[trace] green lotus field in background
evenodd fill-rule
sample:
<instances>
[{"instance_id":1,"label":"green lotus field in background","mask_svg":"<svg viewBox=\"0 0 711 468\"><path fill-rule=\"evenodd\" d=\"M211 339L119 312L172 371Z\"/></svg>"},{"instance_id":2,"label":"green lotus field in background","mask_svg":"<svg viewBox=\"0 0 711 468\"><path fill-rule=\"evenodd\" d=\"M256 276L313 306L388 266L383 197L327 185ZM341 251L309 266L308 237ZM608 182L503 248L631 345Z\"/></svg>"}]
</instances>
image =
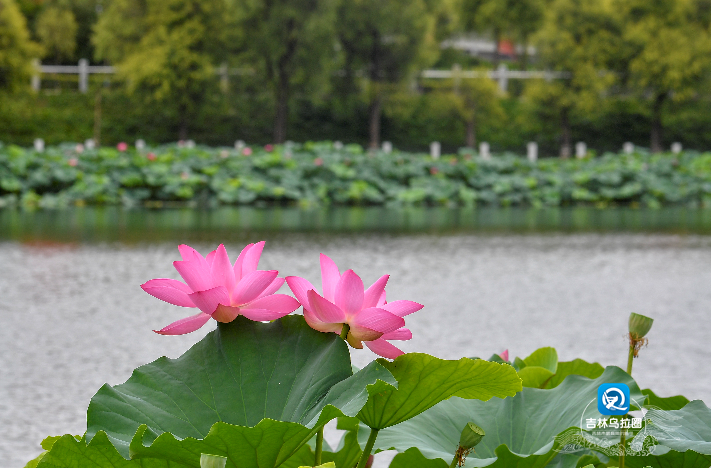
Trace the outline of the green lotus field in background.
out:
<instances>
[{"instance_id":1,"label":"green lotus field in background","mask_svg":"<svg viewBox=\"0 0 711 468\"><path fill-rule=\"evenodd\" d=\"M0 207L21 207L27 209L57 209L77 205L111 205L160 207L173 204L206 207L222 205L292 205L304 207L329 205L448 206L624 206L655 208L668 205L711 207L711 153L651 154L642 151L626 154L589 155L581 159L544 159L533 162L512 154L495 155L489 160L484 160L470 150L462 149L458 154L432 159L429 155L403 152L368 152L360 146L319 142L259 148L229 148L189 147L175 144L140 150L104 147L90 150L75 144L54 145L41 152L14 146L0 146Z\"/></svg>"}]
</instances>

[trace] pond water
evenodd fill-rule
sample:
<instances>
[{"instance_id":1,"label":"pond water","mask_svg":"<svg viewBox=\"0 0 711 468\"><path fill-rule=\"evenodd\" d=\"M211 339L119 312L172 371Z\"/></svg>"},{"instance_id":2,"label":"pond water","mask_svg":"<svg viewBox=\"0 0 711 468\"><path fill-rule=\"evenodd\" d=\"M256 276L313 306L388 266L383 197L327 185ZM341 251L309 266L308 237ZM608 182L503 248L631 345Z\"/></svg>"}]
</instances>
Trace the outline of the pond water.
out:
<instances>
[{"instance_id":1,"label":"pond water","mask_svg":"<svg viewBox=\"0 0 711 468\"><path fill-rule=\"evenodd\" d=\"M210 211L124 211L116 209L83 209L61 212L0 212L0 423L0 456L4 466L20 468L40 452L39 443L46 435L84 432L87 402L103 383L117 384L127 380L133 368L162 356L177 357L214 327L212 323L195 333L177 337L158 336L151 331L183 316L185 310L156 300L140 290L139 285L152 277L178 277L170 262L179 258L176 245L186 242L205 254L222 241L233 256L249 241L268 240L259 268L280 270L280 275L298 275L320 284L318 255L321 251L334 259L342 270L352 268L368 283L388 272L388 299L414 299L426 307L406 319L415 336L401 348L452 359L467 356L489 356L509 348L511 355L524 357L541 346L556 346L561 360L582 359L620 366L626 365L626 321L632 310L656 318L648 346L634 364L634 376L642 388L653 388L659 395L685 394L688 398L711 401L711 361L707 344L711 326L711 212L696 210L471 210L419 209L395 211L378 208L322 211L231 209ZM353 363L361 367L374 357L368 350L353 350ZM387 467L386 454L375 464Z\"/></svg>"}]
</instances>

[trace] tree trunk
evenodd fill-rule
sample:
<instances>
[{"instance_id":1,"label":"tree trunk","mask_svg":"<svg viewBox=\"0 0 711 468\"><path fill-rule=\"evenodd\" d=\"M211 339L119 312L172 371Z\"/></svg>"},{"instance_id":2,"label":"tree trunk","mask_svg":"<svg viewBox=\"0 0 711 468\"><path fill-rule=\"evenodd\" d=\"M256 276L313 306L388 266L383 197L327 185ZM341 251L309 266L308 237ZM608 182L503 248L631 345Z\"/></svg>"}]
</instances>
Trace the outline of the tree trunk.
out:
<instances>
[{"instance_id":1,"label":"tree trunk","mask_svg":"<svg viewBox=\"0 0 711 468\"><path fill-rule=\"evenodd\" d=\"M658 153L663 151L662 140L663 127L662 124L662 106L666 97L666 94L658 94L655 99L653 106L652 113L651 131L650 140L650 148L653 153Z\"/></svg>"},{"instance_id":2,"label":"tree trunk","mask_svg":"<svg viewBox=\"0 0 711 468\"><path fill-rule=\"evenodd\" d=\"M370 104L369 109L369 147L372 149L377 149L380 144L381 116L382 110L382 96L380 90L376 88L376 90ZM377 83L371 83L371 86L377 86Z\"/></svg>"},{"instance_id":3,"label":"tree trunk","mask_svg":"<svg viewBox=\"0 0 711 468\"><path fill-rule=\"evenodd\" d=\"M568 113L569 113L569 109L565 108L561 111L561 140L560 157L565 160L571 156L571 132Z\"/></svg>"},{"instance_id":4,"label":"tree trunk","mask_svg":"<svg viewBox=\"0 0 711 468\"><path fill-rule=\"evenodd\" d=\"M276 109L274 125L274 143L281 144L286 140L286 136L288 117L289 84L288 76L280 70L277 86L276 95Z\"/></svg>"},{"instance_id":5,"label":"tree trunk","mask_svg":"<svg viewBox=\"0 0 711 468\"><path fill-rule=\"evenodd\" d=\"M180 118L179 133L178 138L183 141L187 140L188 136L188 121L186 109L182 109L181 112Z\"/></svg>"},{"instance_id":6,"label":"tree trunk","mask_svg":"<svg viewBox=\"0 0 711 468\"><path fill-rule=\"evenodd\" d=\"M472 118L466 122L466 146L469 148L476 148L476 136L475 119L472 115Z\"/></svg>"},{"instance_id":7,"label":"tree trunk","mask_svg":"<svg viewBox=\"0 0 711 468\"><path fill-rule=\"evenodd\" d=\"M101 135L102 105L102 90L100 87L95 97L94 110L93 140L94 140L96 147L100 146Z\"/></svg>"}]
</instances>

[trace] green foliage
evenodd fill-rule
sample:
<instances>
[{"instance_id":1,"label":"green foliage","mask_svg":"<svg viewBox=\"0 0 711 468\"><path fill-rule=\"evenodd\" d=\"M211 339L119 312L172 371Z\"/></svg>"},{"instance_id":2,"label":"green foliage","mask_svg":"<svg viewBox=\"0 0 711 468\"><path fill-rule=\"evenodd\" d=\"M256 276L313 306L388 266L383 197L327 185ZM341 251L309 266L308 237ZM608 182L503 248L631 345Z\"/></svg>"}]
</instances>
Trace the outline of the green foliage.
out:
<instances>
[{"instance_id":1,"label":"green foliage","mask_svg":"<svg viewBox=\"0 0 711 468\"><path fill-rule=\"evenodd\" d=\"M597 406L588 404L597 398L597 389L601 383L620 382L630 385L632 399L642 402L644 397L635 383L623 370L616 367L608 367L601 376L593 380L580 376L568 376L562 384L551 390L525 388L511 398L492 400L488 402L469 400L454 397L442 402L410 420L380 432L376 445L380 450L395 449L402 452L416 446L426 459L440 459L449 463L453 456L463 427L471 420L487 433L467 460L482 460L482 466L503 467L514 466L529 467L538 466L543 467L557 456L558 442L555 438L570 427L578 427L582 418L597 417Z\"/></svg>"},{"instance_id":2,"label":"green foliage","mask_svg":"<svg viewBox=\"0 0 711 468\"><path fill-rule=\"evenodd\" d=\"M85 439L89 440L104 432L124 457L160 458L198 467L201 452L225 456L238 466L248 466L258 458L276 467L294 453L329 420L337 416L353 416L361 409L371 391L380 391L397 382L377 362L352 375L347 345L335 335L319 333L308 327L301 316L289 316L267 325L239 318L228 324L222 324L177 360L162 358L137 369L126 383L112 387L106 384L92 399L87 414L88 427Z\"/></svg>"},{"instance_id":3,"label":"green foliage","mask_svg":"<svg viewBox=\"0 0 711 468\"><path fill-rule=\"evenodd\" d=\"M381 359L377 361L392 373L398 383L397 388L389 388L379 393L370 395L367 402L357 415L358 419L371 428L381 429L393 426L412 418L441 401L454 396L469 399L488 400L495 396L500 398L513 395L521 389L521 383L514 370L511 366L465 358L455 361L446 361L424 354L408 353L391 362Z\"/></svg>"},{"instance_id":4,"label":"green foliage","mask_svg":"<svg viewBox=\"0 0 711 468\"><path fill-rule=\"evenodd\" d=\"M61 9L55 6L50 6L42 11L39 15L35 26L35 30L45 51L44 57L52 59L58 62L64 59L73 59L76 48L76 38L78 27L75 17L72 11L67 9Z\"/></svg>"},{"instance_id":5,"label":"green foliage","mask_svg":"<svg viewBox=\"0 0 711 468\"><path fill-rule=\"evenodd\" d=\"M59 208L75 204L122 204L128 206L173 202L207 206L260 204L323 205L384 205L388 206L431 205L557 206L588 205L601 207L619 205L656 207L673 204L704 206L711 204L711 171L707 170L711 155L690 153L680 155L660 154L607 155L580 160L542 160L535 164L516 156L505 154L488 161L473 158L465 152L458 156L446 155L435 161L422 154L398 152L388 155L377 153L371 156L356 144L335 150L330 142L275 147L269 151L257 148L249 157L234 149L201 147L190 149L173 145L139 151L122 152L111 148L88 150L71 145L49 147L41 154L14 146L0 147L0 194L5 206L25 200L26 207Z\"/></svg>"},{"instance_id":6,"label":"green foliage","mask_svg":"<svg viewBox=\"0 0 711 468\"><path fill-rule=\"evenodd\" d=\"M13 91L28 83L29 78L34 72L31 62L32 58L38 58L42 49L31 40L27 29L26 20L14 0L0 0L0 92Z\"/></svg>"}]
</instances>

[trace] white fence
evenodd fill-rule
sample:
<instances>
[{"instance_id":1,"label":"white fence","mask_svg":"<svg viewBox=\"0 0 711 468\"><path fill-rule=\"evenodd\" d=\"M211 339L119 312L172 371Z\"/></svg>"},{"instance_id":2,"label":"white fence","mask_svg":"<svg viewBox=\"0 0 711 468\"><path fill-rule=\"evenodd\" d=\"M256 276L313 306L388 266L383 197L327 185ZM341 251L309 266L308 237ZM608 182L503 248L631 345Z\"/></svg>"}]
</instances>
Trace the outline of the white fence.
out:
<instances>
[{"instance_id":1,"label":"white fence","mask_svg":"<svg viewBox=\"0 0 711 468\"><path fill-rule=\"evenodd\" d=\"M475 79L488 78L497 81L501 90L506 91L510 79L544 79L548 80L559 79L568 79L572 75L568 72L509 70L506 64L501 63L496 70L462 70L461 66L456 64L449 70L423 70L419 77L429 79L454 79L456 88L462 79ZM35 61L35 73L31 80L32 90L39 91L41 87L41 74L73 74L78 75L78 88L81 93L86 93L88 89L88 78L90 74L113 74L117 70L112 66L90 66L87 59L81 59L77 66L69 65L41 65L39 61ZM220 76L222 86L227 87L229 75L243 75L254 74L253 70L242 68L228 68L226 63L215 69L216 75Z\"/></svg>"}]
</instances>

